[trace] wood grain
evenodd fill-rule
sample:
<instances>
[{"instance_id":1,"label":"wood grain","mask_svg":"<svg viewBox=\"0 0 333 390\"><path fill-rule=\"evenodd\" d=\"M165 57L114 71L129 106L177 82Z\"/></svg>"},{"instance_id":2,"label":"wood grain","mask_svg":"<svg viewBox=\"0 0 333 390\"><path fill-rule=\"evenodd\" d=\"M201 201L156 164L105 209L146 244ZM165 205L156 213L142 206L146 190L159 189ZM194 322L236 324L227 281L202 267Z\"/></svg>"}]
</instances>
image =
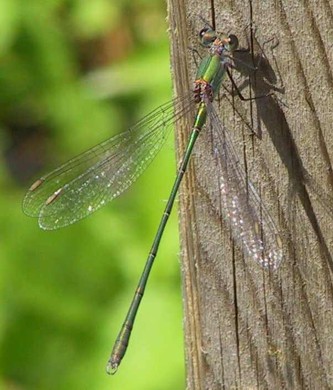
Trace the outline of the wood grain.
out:
<instances>
[{"instance_id":1,"label":"wood grain","mask_svg":"<svg viewBox=\"0 0 333 390\"><path fill-rule=\"evenodd\" d=\"M243 48L252 42L254 50L254 61L260 57L260 46L265 54L256 73L238 62L239 75L233 73L245 96L255 96L274 91L274 96L242 103L236 94L223 96L215 103L225 125L231 133L242 164L282 234L285 254L281 267L274 273L267 272L242 254L224 225L218 200L218 185L209 131L203 131L199 139L188 171L181 188L179 214L180 218L181 254L185 318L184 322L187 378L187 389L333 389L333 291L332 287L333 209L332 138L333 106L333 4L328 1L219 1L169 0L169 17L171 44L172 70L176 95L183 95L192 88L195 77L195 56L189 47L197 47L200 52L204 53L197 43L197 35L204 24L198 15L210 21L215 14L216 30L238 35ZM193 120L193 113L185 117L176 130L177 157L179 161L186 144ZM254 23L256 30L251 34L250 23ZM256 132L256 136L250 135L250 128ZM253 59L248 54L245 63ZM227 82L226 87L231 91L231 85Z\"/></svg>"}]
</instances>

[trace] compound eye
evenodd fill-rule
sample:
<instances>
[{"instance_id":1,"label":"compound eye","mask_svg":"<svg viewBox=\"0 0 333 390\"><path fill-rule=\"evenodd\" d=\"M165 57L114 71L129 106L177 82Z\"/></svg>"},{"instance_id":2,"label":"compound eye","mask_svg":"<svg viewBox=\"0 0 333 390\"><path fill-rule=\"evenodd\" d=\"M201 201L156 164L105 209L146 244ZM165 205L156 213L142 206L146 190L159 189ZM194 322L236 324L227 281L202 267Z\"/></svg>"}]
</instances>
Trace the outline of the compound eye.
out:
<instances>
[{"instance_id":1,"label":"compound eye","mask_svg":"<svg viewBox=\"0 0 333 390\"><path fill-rule=\"evenodd\" d=\"M199 37L202 38L209 29L207 28L203 28L199 33Z\"/></svg>"},{"instance_id":2,"label":"compound eye","mask_svg":"<svg viewBox=\"0 0 333 390\"><path fill-rule=\"evenodd\" d=\"M207 46L211 45L215 40L216 38L216 32L210 28L205 28L201 30L199 34L201 41L202 45Z\"/></svg>"},{"instance_id":3,"label":"compound eye","mask_svg":"<svg viewBox=\"0 0 333 390\"><path fill-rule=\"evenodd\" d=\"M233 50L237 49L239 43L238 38L234 35L230 35L229 38L229 45L231 50Z\"/></svg>"}]
</instances>

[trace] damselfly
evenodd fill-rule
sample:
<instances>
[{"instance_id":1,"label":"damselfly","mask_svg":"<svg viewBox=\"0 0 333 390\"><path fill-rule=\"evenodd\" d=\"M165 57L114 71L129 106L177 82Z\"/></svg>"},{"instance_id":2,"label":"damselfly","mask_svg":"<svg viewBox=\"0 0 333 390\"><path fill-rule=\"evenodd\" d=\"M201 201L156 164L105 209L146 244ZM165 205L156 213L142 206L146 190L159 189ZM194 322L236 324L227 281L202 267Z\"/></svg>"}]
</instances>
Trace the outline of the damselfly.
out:
<instances>
[{"instance_id":1,"label":"damselfly","mask_svg":"<svg viewBox=\"0 0 333 390\"><path fill-rule=\"evenodd\" d=\"M237 155L227 130L220 120L212 104L226 74L230 75L230 70L234 65L233 52L238 48L238 38L234 35L217 34L211 27L205 27L200 33L201 44L210 52L202 59L197 72L194 90L188 96L177 98L153 111L127 131L111 138L83 153L36 181L29 189L24 199L23 208L25 213L38 218L39 226L44 229L56 229L73 223L89 215L111 200L118 196L134 182L149 164L163 145L173 124L197 104L197 111L187 146L143 271L126 317L115 343L107 367L108 373L115 373L126 351L135 319L160 242L196 141L208 118L214 134L214 151L217 161L220 197L223 216L235 240L246 255L265 268L273 270L278 267L282 259L282 242L273 221L252 184L247 180L245 172L238 162Z\"/></svg>"}]
</instances>

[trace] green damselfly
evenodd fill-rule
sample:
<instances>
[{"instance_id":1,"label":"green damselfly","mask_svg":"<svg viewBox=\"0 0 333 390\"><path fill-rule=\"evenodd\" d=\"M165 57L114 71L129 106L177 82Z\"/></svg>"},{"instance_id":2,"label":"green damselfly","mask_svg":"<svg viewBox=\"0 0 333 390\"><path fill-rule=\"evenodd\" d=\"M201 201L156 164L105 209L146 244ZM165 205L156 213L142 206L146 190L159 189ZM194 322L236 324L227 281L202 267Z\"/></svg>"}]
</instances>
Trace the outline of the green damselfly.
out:
<instances>
[{"instance_id":1,"label":"green damselfly","mask_svg":"<svg viewBox=\"0 0 333 390\"><path fill-rule=\"evenodd\" d=\"M69 225L89 215L111 200L118 196L134 182L154 158L164 143L170 130L178 119L197 105L197 111L186 149L138 285L127 315L116 340L107 367L108 373L115 373L126 351L135 319L161 239L196 141L200 132L208 120L214 134L214 154L217 161L221 207L224 218L234 238L245 254L253 259L264 268L275 270L282 260L282 244L279 234L271 217L261 201L260 197L241 166L227 130L222 124L212 104L214 98L218 93L225 76L234 65L233 53L238 48L238 38L234 35L217 34L212 27L206 27L200 31L201 44L210 52L202 59L197 72L194 91L183 97L177 98L153 111L127 131L111 138L74 158L38 180L30 187L23 201L24 213L38 218L40 227L47 230L55 229Z\"/></svg>"}]
</instances>

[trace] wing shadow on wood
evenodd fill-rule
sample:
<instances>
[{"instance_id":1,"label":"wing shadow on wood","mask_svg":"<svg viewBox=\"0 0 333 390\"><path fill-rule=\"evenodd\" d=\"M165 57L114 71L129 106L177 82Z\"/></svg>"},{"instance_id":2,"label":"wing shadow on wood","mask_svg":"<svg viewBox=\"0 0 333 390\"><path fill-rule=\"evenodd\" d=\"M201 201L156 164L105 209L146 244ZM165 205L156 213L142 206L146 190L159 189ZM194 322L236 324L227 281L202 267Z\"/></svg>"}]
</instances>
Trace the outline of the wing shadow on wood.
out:
<instances>
[{"instance_id":1,"label":"wing shadow on wood","mask_svg":"<svg viewBox=\"0 0 333 390\"><path fill-rule=\"evenodd\" d=\"M256 99L251 102L256 106L258 130L254 133L261 139L261 122L264 124L275 147L280 157L288 172L290 185L293 196L297 195L304 209L314 231L320 245L321 254L326 260L333 273L333 260L321 229L309 195L309 189L314 192L321 205L333 219L333 200L314 180L304 167L290 128L281 106L283 104L272 92L284 93L284 88L275 86L279 79L276 74L265 55L254 55L250 52L235 53L235 64L236 70L246 77L247 81L243 83L240 90L250 85L252 93L252 97L267 95L266 97ZM260 62L258 69L254 70L252 64ZM330 183L333 179L330 176Z\"/></svg>"}]
</instances>

